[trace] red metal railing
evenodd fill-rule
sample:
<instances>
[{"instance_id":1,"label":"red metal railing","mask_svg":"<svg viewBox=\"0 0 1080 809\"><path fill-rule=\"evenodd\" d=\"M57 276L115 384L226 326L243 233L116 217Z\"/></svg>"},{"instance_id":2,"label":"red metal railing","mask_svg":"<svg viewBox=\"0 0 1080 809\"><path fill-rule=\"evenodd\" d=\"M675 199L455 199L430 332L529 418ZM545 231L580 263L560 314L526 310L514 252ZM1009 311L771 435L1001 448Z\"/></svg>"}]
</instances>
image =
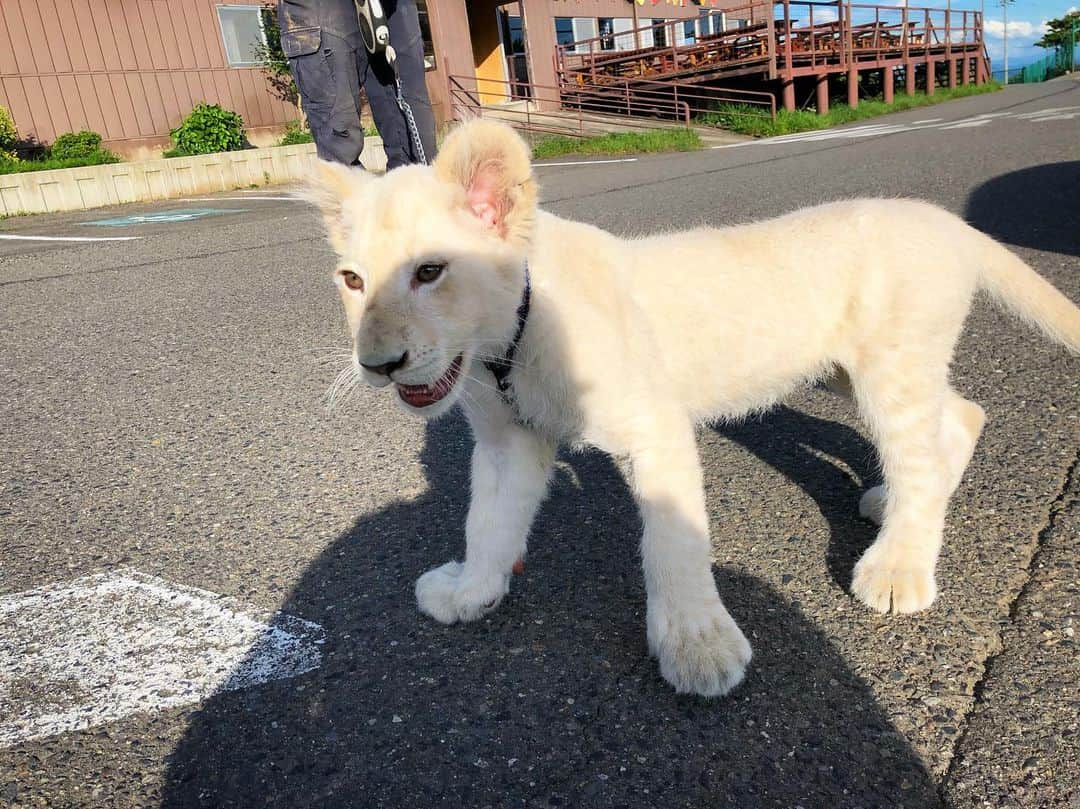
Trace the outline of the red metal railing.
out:
<instances>
[{"instance_id":1,"label":"red metal railing","mask_svg":"<svg viewBox=\"0 0 1080 809\"><path fill-rule=\"evenodd\" d=\"M452 115L456 119L485 116L502 119L521 129L580 137L615 129L646 130L664 126L709 125L708 115L724 109L726 115L776 115L776 99L771 93L689 85L677 82L647 81L626 81L596 85L585 83L558 86L529 84L529 98L522 98L521 87L512 81L453 75L448 77Z\"/></svg>"},{"instance_id":2,"label":"red metal railing","mask_svg":"<svg viewBox=\"0 0 1080 809\"><path fill-rule=\"evenodd\" d=\"M620 34L603 35L556 46L556 71L563 81L603 84L612 79L704 78L764 73L770 78L834 71L892 63L924 62L961 56L985 57L981 12L946 8L876 5L845 0L778 0L725 9L726 28L688 39L679 34L690 21L678 20L644 26ZM700 19L720 16L717 12Z\"/></svg>"}]
</instances>

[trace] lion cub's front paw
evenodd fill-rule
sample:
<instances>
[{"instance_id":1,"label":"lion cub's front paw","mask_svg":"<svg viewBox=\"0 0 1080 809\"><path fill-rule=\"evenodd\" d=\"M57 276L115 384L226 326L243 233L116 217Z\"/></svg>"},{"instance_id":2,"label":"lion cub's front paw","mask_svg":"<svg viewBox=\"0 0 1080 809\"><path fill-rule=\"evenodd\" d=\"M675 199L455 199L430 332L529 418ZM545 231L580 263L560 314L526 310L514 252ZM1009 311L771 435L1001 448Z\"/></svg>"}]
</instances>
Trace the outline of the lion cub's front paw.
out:
<instances>
[{"instance_id":1,"label":"lion cub's front paw","mask_svg":"<svg viewBox=\"0 0 1080 809\"><path fill-rule=\"evenodd\" d=\"M750 644L723 605L717 600L714 604L698 607L687 607L649 603L647 620L649 649L659 662L662 676L680 693L691 693L707 696L719 696L727 693L742 681L752 654Z\"/></svg>"},{"instance_id":2,"label":"lion cub's front paw","mask_svg":"<svg viewBox=\"0 0 1080 809\"><path fill-rule=\"evenodd\" d=\"M472 621L493 610L509 590L509 576L496 576L483 579L466 575L464 564L456 562L450 562L424 573L416 582L415 591L420 611L445 624Z\"/></svg>"},{"instance_id":3,"label":"lion cub's front paw","mask_svg":"<svg viewBox=\"0 0 1080 809\"><path fill-rule=\"evenodd\" d=\"M908 559L892 548L878 547L875 543L864 553L854 568L851 592L863 603L880 612L911 613L930 607L936 596L936 586L932 564L928 566L917 560Z\"/></svg>"}]
</instances>

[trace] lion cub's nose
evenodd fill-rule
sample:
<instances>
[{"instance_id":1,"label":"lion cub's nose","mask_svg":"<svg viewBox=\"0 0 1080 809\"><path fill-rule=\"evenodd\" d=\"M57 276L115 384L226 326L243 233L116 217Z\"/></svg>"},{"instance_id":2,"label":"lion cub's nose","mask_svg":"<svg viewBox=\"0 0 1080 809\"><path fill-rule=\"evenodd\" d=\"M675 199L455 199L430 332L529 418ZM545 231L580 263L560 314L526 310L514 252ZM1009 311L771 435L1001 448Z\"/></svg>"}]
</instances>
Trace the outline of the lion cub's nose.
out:
<instances>
[{"instance_id":1,"label":"lion cub's nose","mask_svg":"<svg viewBox=\"0 0 1080 809\"><path fill-rule=\"evenodd\" d=\"M360 362L361 366L367 370L373 373L389 377L392 372L402 367L407 362L407 352L403 352L396 360L375 364L369 364L364 362Z\"/></svg>"}]
</instances>

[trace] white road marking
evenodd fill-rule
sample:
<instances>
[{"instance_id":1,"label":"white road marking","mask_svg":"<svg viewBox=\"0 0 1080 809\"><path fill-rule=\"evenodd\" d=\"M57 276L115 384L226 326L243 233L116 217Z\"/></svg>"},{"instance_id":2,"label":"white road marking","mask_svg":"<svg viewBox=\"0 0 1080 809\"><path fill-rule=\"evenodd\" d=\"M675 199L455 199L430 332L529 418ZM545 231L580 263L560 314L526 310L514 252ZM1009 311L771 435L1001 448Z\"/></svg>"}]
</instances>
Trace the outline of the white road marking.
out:
<instances>
[{"instance_id":1,"label":"white road marking","mask_svg":"<svg viewBox=\"0 0 1080 809\"><path fill-rule=\"evenodd\" d=\"M570 162L546 163L539 163L535 164L536 168L540 168L558 166L568 166L587 165L616 163L637 162L638 158L622 158L620 159L610 159L590 160Z\"/></svg>"},{"instance_id":2,"label":"white road marking","mask_svg":"<svg viewBox=\"0 0 1080 809\"><path fill-rule=\"evenodd\" d=\"M69 237L47 236L21 235L0 234L0 239L11 240L44 241L75 242L99 242L136 240L144 237L139 236L99 237Z\"/></svg>"},{"instance_id":3,"label":"white road marking","mask_svg":"<svg viewBox=\"0 0 1080 809\"><path fill-rule=\"evenodd\" d=\"M206 591L179 586L130 570L121 570L0 597L0 748L69 731L81 730L130 716L198 702L219 691L235 690L312 671L321 664L322 629L317 624L278 614L268 624L238 611L230 600Z\"/></svg>"},{"instance_id":4,"label":"white road marking","mask_svg":"<svg viewBox=\"0 0 1080 809\"><path fill-rule=\"evenodd\" d=\"M991 119L987 118L971 119L964 119L948 125L944 125L938 128L945 130L980 127L991 123Z\"/></svg>"},{"instance_id":5,"label":"white road marking","mask_svg":"<svg viewBox=\"0 0 1080 809\"><path fill-rule=\"evenodd\" d=\"M1080 112L1075 112L1071 113L1059 113L1042 117L1035 117L1028 119L1032 122L1039 122L1059 120L1071 120L1074 118L1080 117Z\"/></svg>"},{"instance_id":6,"label":"white road marking","mask_svg":"<svg viewBox=\"0 0 1080 809\"><path fill-rule=\"evenodd\" d=\"M1066 106L1068 107L1050 108L1033 112L1019 114L1015 117L1026 120L1030 120L1050 116L1055 116L1062 113L1066 113L1080 110L1080 106Z\"/></svg>"},{"instance_id":7,"label":"white road marking","mask_svg":"<svg viewBox=\"0 0 1080 809\"><path fill-rule=\"evenodd\" d=\"M941 118L924 119L905 124L890 124L886 123L870 124L844 129L816 130L709 147L713 149L734 148L753 145L774 145L813 142L835 139L872 137L924 130L948 130L981 127L998 120L1011 118L1024 119L1036 122L1059 120L1070 120L1075 117L1080 117L1080 106L1046 109L1045 110L1017 115L1010 112L999 112L985 113L966 118L949 121Z\"/></svg>"},{"instance_id":8,"label":"white road marking","mask_svg":"<svg viewBox=\"0 0 1080 809\"><path fill-rule=\"evenodd\" d=\"M218 201L236 201L240 200L244 201L253 200L289 200L296 201L301 198L294 196L278 196L264 195L260 196L252 195L250 196L208 197L186 198L179 198L174 201L205 201L209 202Z\"/></svg>"}]
</instances>

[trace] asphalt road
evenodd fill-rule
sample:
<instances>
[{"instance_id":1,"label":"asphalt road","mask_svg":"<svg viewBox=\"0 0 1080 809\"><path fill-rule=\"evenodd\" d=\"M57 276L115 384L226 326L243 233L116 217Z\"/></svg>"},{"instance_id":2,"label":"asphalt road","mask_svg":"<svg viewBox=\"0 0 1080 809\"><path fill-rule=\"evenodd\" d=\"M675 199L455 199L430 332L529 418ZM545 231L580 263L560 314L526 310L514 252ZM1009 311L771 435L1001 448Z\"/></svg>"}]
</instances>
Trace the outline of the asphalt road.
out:
<instances>
[{"instance_id":1,"label":"asphalt road","mask_svg":"<svg viewBox=\"0 0 1080 809\"><path fill-rule=\"evenodd\" d=\"M348 341L329 273L334 263L313 213L273 189L214 198L0 221L0 236L138 237L115 242L0 241L0 621L0 804L23 807L573 806L684 807L1076 806L1079 799L1076 645L1080 364L983 302L976 307L956 356L954 385L988 409L989 425L950 511L935 607L912 617L872 615L845 592L852 565L874 533L855 513L862 482L875 479L872 451L847 403L809 389L766 417L701 432L719 588L756 648L749 677L729 698L712 701L673 695L646 654L636 511L616 464L595 452L565 456L530 543L527 569L499 610L474 626L439 627L416 612L411 589L418 574L462 553L470 440L459 418L424 425L393 410L385 392L362 390L332 414L321 403ZM539 167L546 209L626 233L745 221L822 201L868 195L915 196L936 201L1007 243L1075 301L1080 301L1080 82L1066 79L913 111L834 133L612 163ZM265 629L297 654L274 669L258 633ZM193 702L204 673L224 661L217 692ZM197 208L233 211L184 221L160 221L160 213ZM45 665L76 648L69 680ZM86 224L132 214L145 218L126 227ZM60 729L32 739L27 727Z\"/></svg>"}]
</instances>

